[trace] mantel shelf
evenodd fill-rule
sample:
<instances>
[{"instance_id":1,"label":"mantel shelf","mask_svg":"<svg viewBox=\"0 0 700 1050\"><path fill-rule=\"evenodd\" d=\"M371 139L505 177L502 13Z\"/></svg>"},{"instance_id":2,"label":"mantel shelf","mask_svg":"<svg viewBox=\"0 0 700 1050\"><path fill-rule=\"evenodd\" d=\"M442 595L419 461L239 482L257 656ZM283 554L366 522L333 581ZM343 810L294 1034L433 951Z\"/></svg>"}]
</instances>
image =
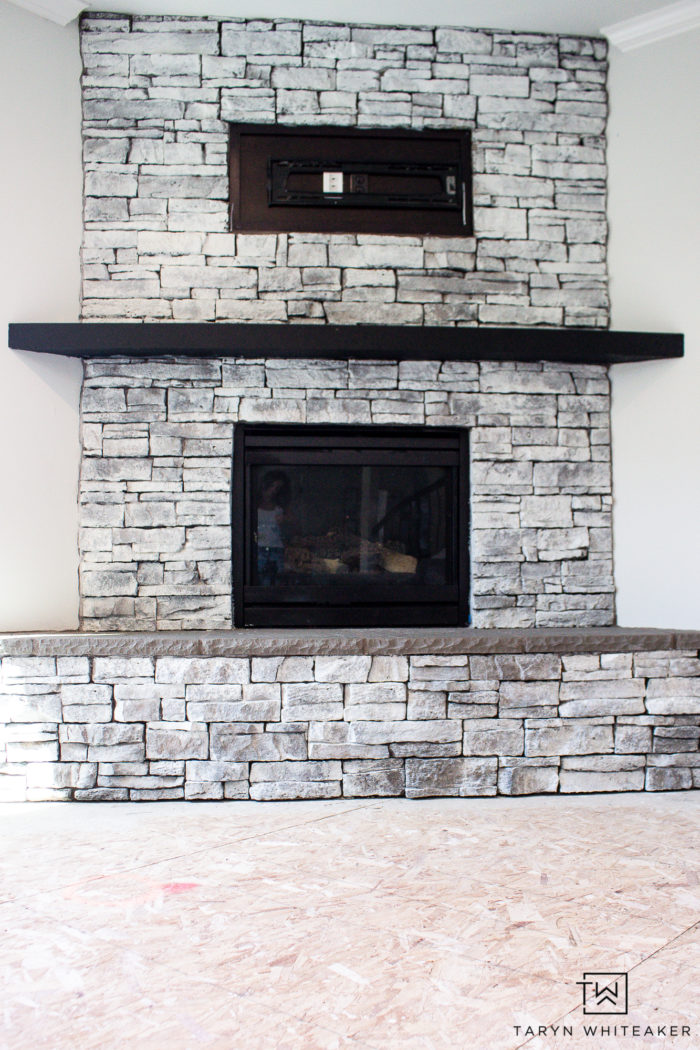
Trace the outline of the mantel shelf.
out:
<instances>
[{"instance_id":1,"label":"mantel shelf","mask_svg":"<svg viewBox=\"0 0 700 1050\"><path fill-rule=\"evenodd\" d=\"M611 364L683 357L683 335L674 333L620 332L592 328L474 327L359 325L195 323L84 323L17 323L9 325L9 347L15 349L82 358L127 357L138 358L165 357L307 358L326 359L546 361L585 364Z\"/></svg>"}]
</instances>

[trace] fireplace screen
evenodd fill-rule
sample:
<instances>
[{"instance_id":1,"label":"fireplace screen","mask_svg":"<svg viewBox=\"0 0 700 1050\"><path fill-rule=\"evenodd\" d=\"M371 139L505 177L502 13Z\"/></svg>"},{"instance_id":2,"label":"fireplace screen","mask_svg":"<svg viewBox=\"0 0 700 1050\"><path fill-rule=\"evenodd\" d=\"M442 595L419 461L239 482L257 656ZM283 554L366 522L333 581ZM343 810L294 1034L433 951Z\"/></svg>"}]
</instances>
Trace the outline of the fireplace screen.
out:
<instances>
[{"instance_id":1,"label":"fireplace screen","mask_svg":"<svg viewBox=\"0 0 700 1050\"><path fill-rule=\"evenodd\" d=\"M234 621L237 626L303 625L308 626L356 625L463 624L467 622L468 510L467 433L455 428L237 425L234 444L233 531Z\"/></svg>"}]
</instances>

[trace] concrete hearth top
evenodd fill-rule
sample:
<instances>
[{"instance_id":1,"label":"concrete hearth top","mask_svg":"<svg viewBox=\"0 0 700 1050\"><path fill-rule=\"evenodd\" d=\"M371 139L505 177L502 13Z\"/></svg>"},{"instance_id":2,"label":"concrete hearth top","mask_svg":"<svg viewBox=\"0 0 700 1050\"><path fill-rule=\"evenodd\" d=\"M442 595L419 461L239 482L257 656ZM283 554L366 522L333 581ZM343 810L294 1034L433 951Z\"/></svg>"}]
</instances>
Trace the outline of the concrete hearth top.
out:
<instances>
[{"instance_id":1,"label":"concrete hearth top","mask_svg":"<svg viewBox=\"0 0 700 1050\"><path fill-rule=\"evenodd\" d=\"M551 653L652 651L657 650L700 650L700 630L604 628L534 629L397 628L375 629L245 629L229 631L109 633L66 632L60 633L19 633L0 635L0 656L208 656L213 657L248 656L380 654L387 655L418 654L547 652Z\"/></svg>"}]
</instances>

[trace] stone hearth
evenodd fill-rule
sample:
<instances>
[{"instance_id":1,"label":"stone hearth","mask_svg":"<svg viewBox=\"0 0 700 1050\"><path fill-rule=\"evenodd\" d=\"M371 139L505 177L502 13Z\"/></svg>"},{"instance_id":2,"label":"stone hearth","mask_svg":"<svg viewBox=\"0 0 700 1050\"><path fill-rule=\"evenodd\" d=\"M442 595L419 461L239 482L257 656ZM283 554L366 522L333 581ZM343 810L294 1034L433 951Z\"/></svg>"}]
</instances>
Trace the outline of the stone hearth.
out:
<instances>
[{"instance_id":1,"label":"stone hearth","mask_svg":"<svg viewBox=\"0 0 700 1050\"><path fill-rule=\"evenodd\" d=\"M0 785L4 798L104 800L195 799L277 799L405 795L409 797L686 789L700 786L700 633L623 631L444 631L256 631L150 634L17 636L0 639L4 751Z\"/></svg>"}]
</instances>

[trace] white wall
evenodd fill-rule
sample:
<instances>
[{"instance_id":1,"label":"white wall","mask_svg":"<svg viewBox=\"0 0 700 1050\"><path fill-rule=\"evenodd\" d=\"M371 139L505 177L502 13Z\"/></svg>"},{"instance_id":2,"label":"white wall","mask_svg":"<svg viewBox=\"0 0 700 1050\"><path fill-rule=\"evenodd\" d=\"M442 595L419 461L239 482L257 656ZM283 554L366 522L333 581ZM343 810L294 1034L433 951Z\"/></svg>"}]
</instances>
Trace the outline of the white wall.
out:
<instances>
[{"instance_id":1,"label":"white wall","mask_svg":"<svg viewBox=\"0 0 700 1050\"><path fill-rule=\"evenodd\" d=\"M81 368L77 361L8 350L6 336L8 321L77 321L79 308L79 253L81 230L80 66L77 22L64 29L8 4L0 3L0 125L2 129L4 162L0 167L1 248L0 253L0 630L58 629L78 626L77 546L78 408Z\"/></svg>"},{"instance_id":2,"label":"white wall","mask_svg":"<svg viewBox=\"0 0 700 1050\"><path fill-rule=\"evenodd\" d=\"M686 335L686 357L678 361L616 366L613 370L614 539L620 625L700 628L700 265L700 197L697 174L700 169L700 65L698 61L700 35L697 31L624 54L611 48L609 151L609 212L611 227L610 267L613 328L679 331Z\"/></svg>"}]
</instances>

